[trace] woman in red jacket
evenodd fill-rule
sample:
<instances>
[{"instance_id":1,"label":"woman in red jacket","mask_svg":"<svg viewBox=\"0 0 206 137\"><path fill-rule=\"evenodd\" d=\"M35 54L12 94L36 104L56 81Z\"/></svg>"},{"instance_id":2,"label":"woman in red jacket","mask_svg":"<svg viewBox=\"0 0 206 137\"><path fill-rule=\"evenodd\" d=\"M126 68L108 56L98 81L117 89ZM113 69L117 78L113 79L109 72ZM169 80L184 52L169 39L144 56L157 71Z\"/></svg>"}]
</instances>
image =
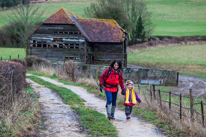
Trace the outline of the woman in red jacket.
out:
<instances>
[{"instance_id":1,"label":"woman in red jacket","mask_svg":"<svg viewBox=\"0 0 206 137\"><path fill-rule=\"evenodd\" d=\"M101 76L99 81L100 89L101 93L104 85L104 88L107 99L106 108L108 119L115 119L114 116L116 105L117 94L119 89L118 88L119 83L122 90L123 91L125 91L124 82L124 80L121 69L122 65L121 61L117 60L115 60L111 62L110 67L105 70ZM112 103L112 107L111 105Z\"/></svg>"}]
</instances>

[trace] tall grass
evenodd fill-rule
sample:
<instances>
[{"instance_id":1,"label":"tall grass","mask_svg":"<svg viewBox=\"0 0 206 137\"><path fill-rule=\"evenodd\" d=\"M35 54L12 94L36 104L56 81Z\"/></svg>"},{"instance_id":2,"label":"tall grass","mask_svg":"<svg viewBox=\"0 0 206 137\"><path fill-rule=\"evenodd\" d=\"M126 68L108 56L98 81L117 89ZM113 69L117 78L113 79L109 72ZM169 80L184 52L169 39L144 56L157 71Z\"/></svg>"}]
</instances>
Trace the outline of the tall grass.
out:
<instances>
[{"instance_id":1,"label":"tall grass","mask_svg":"<svg viewBox=\"0 0 206 137\"><path fill-rule=\"evenodd\" d=\"M37 97L37 96L31 87L29 87L24 91L23 91L17 96L15 96L14 100L15 100L13 104L9 107L8 108L10 109L0 109L0 136L8 136L8 137L12 136L16 136L21 137L26 136L35 135L34 130L35 132L37 131L41 128L43 127L41 123L42 121L41 113L40 112L39 103ZM1 104L0 106L1 108Z\"/></svg>"}]
</instances>

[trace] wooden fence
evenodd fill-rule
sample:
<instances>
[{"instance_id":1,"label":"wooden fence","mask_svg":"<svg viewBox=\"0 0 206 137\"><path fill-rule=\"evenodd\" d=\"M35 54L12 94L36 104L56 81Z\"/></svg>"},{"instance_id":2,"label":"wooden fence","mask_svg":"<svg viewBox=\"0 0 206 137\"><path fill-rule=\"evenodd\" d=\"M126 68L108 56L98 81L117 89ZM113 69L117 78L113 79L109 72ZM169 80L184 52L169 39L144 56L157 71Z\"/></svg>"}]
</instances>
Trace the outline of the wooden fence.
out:
<instances>
[{"instance_id":1,"label":"wooden fence","mask_svg":"<svg viewBox=\"0 0 206 137\"><path fill-rule=\"evenodd\" d=\"M12 59L12 56L10 54L9 59ZM19 59L20 56L19 53L17 58ZM1 60L2 62L3 58L1 55Z\"/></svg>"},{"instance_id":2,"label":"wooden fence","mask_svg":"<svg viewBox=\"0 0 206 137\"><path fill-rule=\"evenodd\" d=\"M205 127L205 117L206 117L204 113L204 107L206 104L202 101L198 101L196 97L195 99L192 95L192 89L189 89L190 96L185 96L181 94L174 93L170 91L166 91L158 90L155 89L155 85L150 85L150 89L145 89L150 97L150 101L158 101L161 108L161 109L163 108L167 109L171 112L178 114L179 116L180 121L182 121L183 117L187 117L191 118L191 121L197 121L197 122L202 124L203 127ZM183 101L182 103L183 98L186 98L190 100L189 103L189 105L190 107L183 106ZM179 98L179 102L172 102L172 95L173 97L175 96ZM168 100L164 100L162 97L161 93L163 93L167 94ZM194 118L194 114L201 116L201 121L197 119ZM200 112L195 108L195 105L199 105L200 109L199 108ZM177 110L173 110L171 105L176 106ZM184 113L183 110L184 109L188 110L189 113ZM141 85L138 85L139 91L140 93L141 91ZM163 102L165 102L165 104L163 107ZM195 102L196 100L196 104Z\"/></svg>"}]
</instances>

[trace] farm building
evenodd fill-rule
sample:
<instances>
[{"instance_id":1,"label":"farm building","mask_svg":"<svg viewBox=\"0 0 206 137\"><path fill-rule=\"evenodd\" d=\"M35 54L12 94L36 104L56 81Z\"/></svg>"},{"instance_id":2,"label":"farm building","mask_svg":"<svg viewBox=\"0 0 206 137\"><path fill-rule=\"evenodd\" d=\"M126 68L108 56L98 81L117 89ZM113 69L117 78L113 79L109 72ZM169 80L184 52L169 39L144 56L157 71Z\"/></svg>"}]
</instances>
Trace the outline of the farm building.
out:
<instances>
[{"instance_id":1,"label":"farm building","mask_svg":"<svg viewBox=\"0 0 206 137\"><path fill-rule=\"evenodd\" d=\"M53 62L61 62L69 60L73 60L76 62L86 64L108 64L111 60L116 59L121 59L125 67L127 63L127 32L121 28L115 20L109 19L91 19L83 18L71 12L64 9L65 8L60 8L57 12L52 15L47 19L31 34L30 39L30 48L31 46L30 54L49 60Z\"/></svg>"}]
</instances>

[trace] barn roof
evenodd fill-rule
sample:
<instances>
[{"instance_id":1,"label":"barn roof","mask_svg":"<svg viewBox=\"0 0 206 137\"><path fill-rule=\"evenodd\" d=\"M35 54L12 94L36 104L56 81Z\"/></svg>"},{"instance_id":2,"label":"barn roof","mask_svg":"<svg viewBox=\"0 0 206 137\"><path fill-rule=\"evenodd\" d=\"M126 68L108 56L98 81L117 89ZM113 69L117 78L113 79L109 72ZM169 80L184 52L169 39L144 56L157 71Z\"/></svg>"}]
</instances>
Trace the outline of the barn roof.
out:
<instances>
[{"instance_id":1,"label":"barn roof","mask_svg":"<svg viewBox=\"0 0 206 137\"><path fill-rule=\"evenodd\" d=\"M119 26L119 25L115 20L111 19L93 19L83 18L80 16L76 15L76 14L64 9L65 8L60 8L57 12L53 14L40 25L32 34L43 24L75 24L85 38L90 42L112 42L116 43L123 42L125 37L125 35L127 32Z\"/></svg>"},{"instance_id":2,"label":"barn roof","mask_svg":"<svg viewBox=\"0 0 206 137\"><path fill-rule=\"evenodd\" d=\"M115 20L109 19L77 19L80 24L91 40L91 42L123 42L125 37L125 33L126 33L118 24Z\"/></svg>"},{"instance_id":3,"label":"barn roof","mask_svg":"<svg viewBox=\"0 0 206 137\"><path fill-rule=\"evenodd\" d=\"M75 14L71 12L64 9L65 8L60 8L57 12L51 15L48 19L43 22L43 23L48 24L46 23L51 24L74 24L74 22L72 18L73 15L74 17L79 19L82 18L82 17Z\"/></svg>"}]
</instances>

